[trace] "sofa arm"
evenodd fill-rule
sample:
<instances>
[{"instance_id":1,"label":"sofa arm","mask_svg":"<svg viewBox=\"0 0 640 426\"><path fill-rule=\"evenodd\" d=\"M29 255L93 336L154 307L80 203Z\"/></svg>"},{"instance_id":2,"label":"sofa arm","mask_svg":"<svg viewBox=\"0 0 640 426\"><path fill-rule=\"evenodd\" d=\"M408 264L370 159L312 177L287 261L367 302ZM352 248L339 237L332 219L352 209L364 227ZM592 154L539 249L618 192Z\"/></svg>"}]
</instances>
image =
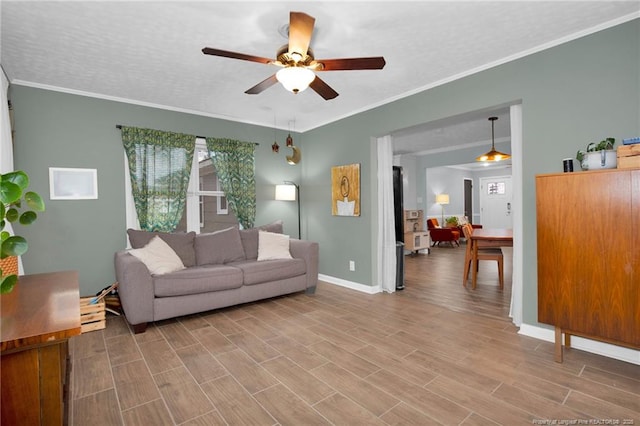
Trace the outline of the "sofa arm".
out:
<instances>
[{"instance_id":1,"label":"sofa arm","mask_svg":"<svg viewBox=\"0 0 640 426\"><path fill-rule=\"evenodd\" d=\"M300 258L304 260L306 264L307 286L307 291L312 293L317 285L319 269L319 244L316 242L294 239L290 239L290 252L293 258Z\"/></svg>"},{"instance_id":2,"label":"sofa arm","mask_svg":"<svg viewBox=\"0 0 640 426\"><path fill-rule=\"evenodd\" d=\"M116 279L118 283L118 291L123 310L128 322L133 326L154 321L154 294L151 274L143 262L130 254L126 251L120 251L115 253L114 261L115 267Z\"/></svg>"}]
</instances>

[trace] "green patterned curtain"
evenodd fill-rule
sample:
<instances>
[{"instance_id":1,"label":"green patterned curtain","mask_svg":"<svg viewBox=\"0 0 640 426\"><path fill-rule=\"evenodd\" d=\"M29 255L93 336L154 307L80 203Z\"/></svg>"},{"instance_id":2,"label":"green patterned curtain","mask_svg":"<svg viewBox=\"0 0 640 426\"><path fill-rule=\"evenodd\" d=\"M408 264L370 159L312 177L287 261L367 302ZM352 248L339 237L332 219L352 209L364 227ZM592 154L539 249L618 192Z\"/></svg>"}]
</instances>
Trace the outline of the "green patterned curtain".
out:
<instances>
[{"instance_id":1,"label":"green patterned curtain","mask_svg":"<svg viewBox=\"0 0 640 426\"><path fill-rule=\"evenodd\" d=\"M253 227L256 213L256 198L255 179L254 158L255 144L235 140L211 138L206 138L207 147L229 205L233 210L242 227L246 229Z\"/></svg>"},{"instance_id":2,"label":"green patterned curtain","mask_svg":"<svg viewBox=\"0 0 640 426\"><path fill-rule=\"evenodd\" d=\"M175 230L181 218L185 205L186 195L193 159L196 137L191 135L130 127L123 126L121 130L123 143L128 159L134 201L141 229L148 231L170 232Z\"/></svg>"}]
</instances>

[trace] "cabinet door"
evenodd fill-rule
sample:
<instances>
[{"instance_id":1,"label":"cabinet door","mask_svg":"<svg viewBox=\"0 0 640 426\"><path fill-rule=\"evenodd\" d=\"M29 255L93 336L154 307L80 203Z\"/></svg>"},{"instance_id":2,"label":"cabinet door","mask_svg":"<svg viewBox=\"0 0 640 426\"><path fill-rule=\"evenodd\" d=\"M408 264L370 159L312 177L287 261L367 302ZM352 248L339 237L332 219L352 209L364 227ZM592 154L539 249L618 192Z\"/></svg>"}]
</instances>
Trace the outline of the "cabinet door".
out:
<instances>
[{"instance_id":1,"label":"cabinet door","mask_svg":"<svg viewBox=\"0 0 640 426\"><path fill-rule=\"evenodd\" d=\"M630 172L613 171L609 172L587 172L537 177L538 277L538 321L558 326L565 330L587 335L600 337L606 340L639 344L637 321L638 310L637 289L632 290L633 271L638 267L633 265L635 255L634 239L631 234L638 219L638 210L632 208L633 189Z\"/></svg>"},{"instance_id":2,"label":"cabinet door","mask_svg":"<svg viewBox=\"0 0 640 426\"><path fill-rule=\"evenodd\" d=\"M632 199L630 227L630 237L632 240L632 253L630 279L628 283L628 288L624 291L627 295L627 303L623 309L629 309L631 325L630 324L629 329L634 332L630 340L636 347L640 347L640 170L635 170L631 172L632 180Z\"/></svg>"}]
</instances>

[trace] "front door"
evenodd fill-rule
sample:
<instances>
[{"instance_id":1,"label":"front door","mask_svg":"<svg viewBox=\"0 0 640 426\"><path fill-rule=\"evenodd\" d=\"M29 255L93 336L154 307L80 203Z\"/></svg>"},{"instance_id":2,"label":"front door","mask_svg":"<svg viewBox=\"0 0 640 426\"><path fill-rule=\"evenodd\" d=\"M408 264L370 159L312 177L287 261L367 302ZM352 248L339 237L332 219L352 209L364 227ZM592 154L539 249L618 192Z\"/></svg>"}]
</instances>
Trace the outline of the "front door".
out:
<instances>
[{"instance_id":1,"label":"front door","mask_svg":"<svg viewBox=\"0 0 640 426\"><path fill-rule=\"evenodd\" d=\"M480 197L481 223L484 228L512 228L512 189L511 176L496 176L480 178Z\"/></svg>"}]
</instances>

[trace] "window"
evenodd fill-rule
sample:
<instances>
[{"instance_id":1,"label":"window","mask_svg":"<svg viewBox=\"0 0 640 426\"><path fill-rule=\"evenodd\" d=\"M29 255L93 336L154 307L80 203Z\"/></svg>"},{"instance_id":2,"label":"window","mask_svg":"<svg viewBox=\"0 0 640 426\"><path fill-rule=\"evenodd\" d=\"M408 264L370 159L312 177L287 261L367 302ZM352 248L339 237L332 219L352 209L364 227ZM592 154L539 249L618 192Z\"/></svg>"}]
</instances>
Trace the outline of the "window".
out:
<instances>
[{"instance_id":1,"label":"window","mask_svg":"<svg viewBox=\"0 0 640 426\"><path fill-rule=\"evenodd\" d=\"M487 194L490 195L504 195L506 190L505 182L489 182L487 185Z\"/></svg>"},{"instance_id":2,"label":"window","mask_svg":"<svg viewBox=\"0 0 640 426\"><path fill-rule=\"evenodd\" d=\"M227 200L221 187L207 149L205 139L197 138L196 143L193 166L190 179L185 210L181 221L176 231L195 231L200 233L217 231L238 224L236 217L228 207Z\"/></svg>"},{"instance_id":3,"label":"window","mask_svg":"<svg viewBox=\"0 0 640 426\"><path fill-rule=\"evenodd\" d=\"M225 196L220 196L218 197L217 198L217 213L221 215L227 215L228 213L228 207L227 200ZM219 179L218 180L216 175L216 189L221 192L223 193Z\"/></svg>"}]
</instances>

